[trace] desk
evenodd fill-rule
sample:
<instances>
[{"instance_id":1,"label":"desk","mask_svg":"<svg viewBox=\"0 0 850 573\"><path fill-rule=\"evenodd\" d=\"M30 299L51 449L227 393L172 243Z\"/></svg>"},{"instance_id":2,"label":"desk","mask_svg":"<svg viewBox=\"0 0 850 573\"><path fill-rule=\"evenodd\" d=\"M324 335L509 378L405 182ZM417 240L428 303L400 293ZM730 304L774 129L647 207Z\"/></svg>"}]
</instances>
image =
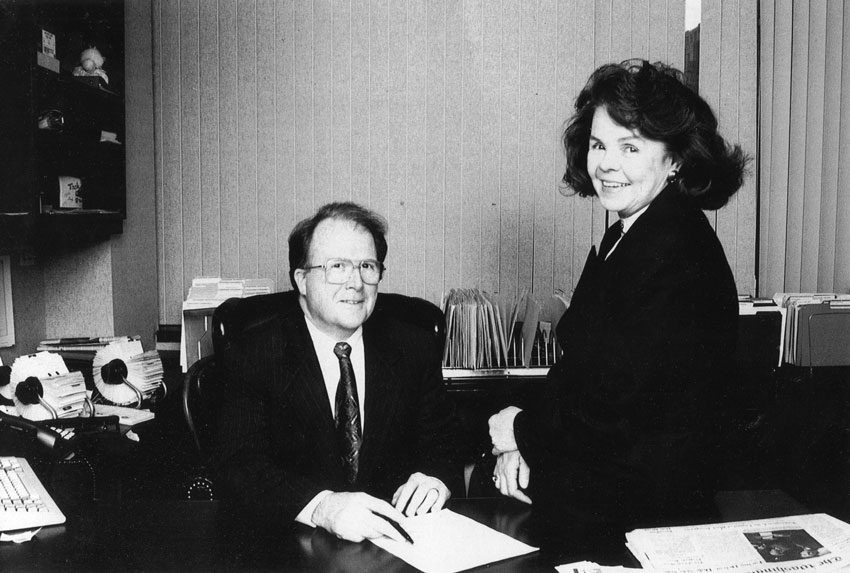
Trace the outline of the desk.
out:
<instances>
[{"instance_id":1,"label":"desk","mask_svg":"<svg viewBox=\"0 0 850 573\"><path fill-rule=\"evenodd\" d=\"M263 542L260 551L255 546L261 539L252 536L247 540L233 533L241 528L231 518L223 502L196 502L167 500L156 502L127 501L117 502L92 502L63 506L67 524L43 529L33 541L19 545L0 543L0 562L5 570L210 570L262 568L289 571L415 571L410 566L369 542L351 543L339 540L324 531L293 524L291 531L275 535L273 543ZM632 564L619 534L614 545L595 546L591 543L535 553L496 564L487 571L551 571L554 565L584 559L610 564ZM505 498L452 499L450 508L535 546L529 525L530 509L521 503ZM750 492L743 496L733 494L730 499L737 512L724 515L729 519L759 518L799 512L800 507L780 492Z\"/></svg>"}]
</instances>

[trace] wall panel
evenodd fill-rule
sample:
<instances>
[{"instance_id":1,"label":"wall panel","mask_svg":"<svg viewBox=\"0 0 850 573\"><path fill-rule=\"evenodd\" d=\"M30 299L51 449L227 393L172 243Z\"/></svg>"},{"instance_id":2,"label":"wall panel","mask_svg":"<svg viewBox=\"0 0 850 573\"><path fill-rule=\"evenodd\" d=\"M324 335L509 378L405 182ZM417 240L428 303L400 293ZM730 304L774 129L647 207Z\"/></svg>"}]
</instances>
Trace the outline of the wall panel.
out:
<instances>
[{"instance_id":1,"label":"wall panel","mask_svg":"<svg viewBox=\"0 0 850 573\"><path fill-rule=\"evenodd\" d=\"M847 169L850 154L847 143L850 138L850 49L850 7L839 0L809 3L801 0L760 1L760 145L761 149L760 166L759 293L769 296L777 292L849 292L850 288L850 259L847 246L850 242L850 173Z\"/></svg>"},{"instance_id":2,"label":"wall panel","mask_svg":"<svg viewBox=\"0 0 850 573\"><path fill-rule=\"evenodd\" d=\"M194 275L272 277L278 290L289 288L286 238L293 225L326 201L351 199L369 205L388 219L390 248L384 290L423 296L437 303L449 287L476 287L512 294L527 288L540 298L573 290L591 244L599 242L608 218L597 202L572 196L561 184L564 157L560 138L577 92L597 65L630 57L664 60L681 67L684 60L684 0L408 0L217 0L179 0L153 3L154 92L160 323L178 323L181 303ZM749 2L702 0L707 15L702 38L712 56L705 64L713 77L711 97L725 134L754 144L755 118L755 16ZM736 269L740 290L750 291L754 262L754 197L752 193L717 215L719 232Z\"/></svg>"}]
</instances>

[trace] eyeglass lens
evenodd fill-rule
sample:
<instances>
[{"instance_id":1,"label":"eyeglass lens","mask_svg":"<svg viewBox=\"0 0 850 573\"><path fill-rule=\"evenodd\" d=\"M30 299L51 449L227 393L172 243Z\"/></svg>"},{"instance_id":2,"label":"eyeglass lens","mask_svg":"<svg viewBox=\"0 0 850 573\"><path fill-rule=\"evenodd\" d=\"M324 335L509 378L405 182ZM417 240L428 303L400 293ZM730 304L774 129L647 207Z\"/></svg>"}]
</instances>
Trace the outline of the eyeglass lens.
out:
<instances>
[{"instance_id":1,"label":"eyeglass lens","mask_svg":"<svg viewBox=\"0 0 850 573\"><path fill-rule=\"evenodd\" d=\"M346 259L329 259L324 266L325 273L327 282L334 284L343 284L348 281L355 266L355 263ZM361 279L364 283L372 285L378 283L381 278L381 265L378 261L372 260L362 260L356 266L359 268Z\"/></svg>"}]
</instances>

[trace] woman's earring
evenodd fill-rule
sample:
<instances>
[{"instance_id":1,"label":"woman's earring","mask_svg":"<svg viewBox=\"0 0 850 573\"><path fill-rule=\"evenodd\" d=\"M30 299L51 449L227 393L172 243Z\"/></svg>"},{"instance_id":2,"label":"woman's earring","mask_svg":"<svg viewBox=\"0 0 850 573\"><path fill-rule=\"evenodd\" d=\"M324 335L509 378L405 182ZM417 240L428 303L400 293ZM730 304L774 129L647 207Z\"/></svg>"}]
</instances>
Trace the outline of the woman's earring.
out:
<instances>
[{"instance_id":1,"label":"woman's earring","mask_svg":"<svg viewBox=\"0 0 850 573\"><path fill-rule=\"evenodd\" d=\"M669 174L667 178L667 182L670 183L674 182L678 177L678 170L673 169Z\"/></svg>"}]
</instances>

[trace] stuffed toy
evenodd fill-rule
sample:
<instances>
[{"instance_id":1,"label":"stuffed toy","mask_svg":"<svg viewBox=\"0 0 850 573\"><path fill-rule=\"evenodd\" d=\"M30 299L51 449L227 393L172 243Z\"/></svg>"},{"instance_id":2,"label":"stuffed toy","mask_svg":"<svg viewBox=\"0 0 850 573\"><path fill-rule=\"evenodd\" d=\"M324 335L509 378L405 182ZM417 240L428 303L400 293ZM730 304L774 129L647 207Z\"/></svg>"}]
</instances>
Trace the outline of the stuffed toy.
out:
<instances>
[{"instance_id":1,"label":"stuffed toy","mask_svg":"<svg viewBox=\"0 0 850 573\"><path fill-rule=\"evenodd\" d=\"M99 76L107 85L109 82L107 75L102 68L106 60L95 46L83 50L80 56L80 65L74 68L72 72L74 76Z\"/></svg>"}]
</instances>

